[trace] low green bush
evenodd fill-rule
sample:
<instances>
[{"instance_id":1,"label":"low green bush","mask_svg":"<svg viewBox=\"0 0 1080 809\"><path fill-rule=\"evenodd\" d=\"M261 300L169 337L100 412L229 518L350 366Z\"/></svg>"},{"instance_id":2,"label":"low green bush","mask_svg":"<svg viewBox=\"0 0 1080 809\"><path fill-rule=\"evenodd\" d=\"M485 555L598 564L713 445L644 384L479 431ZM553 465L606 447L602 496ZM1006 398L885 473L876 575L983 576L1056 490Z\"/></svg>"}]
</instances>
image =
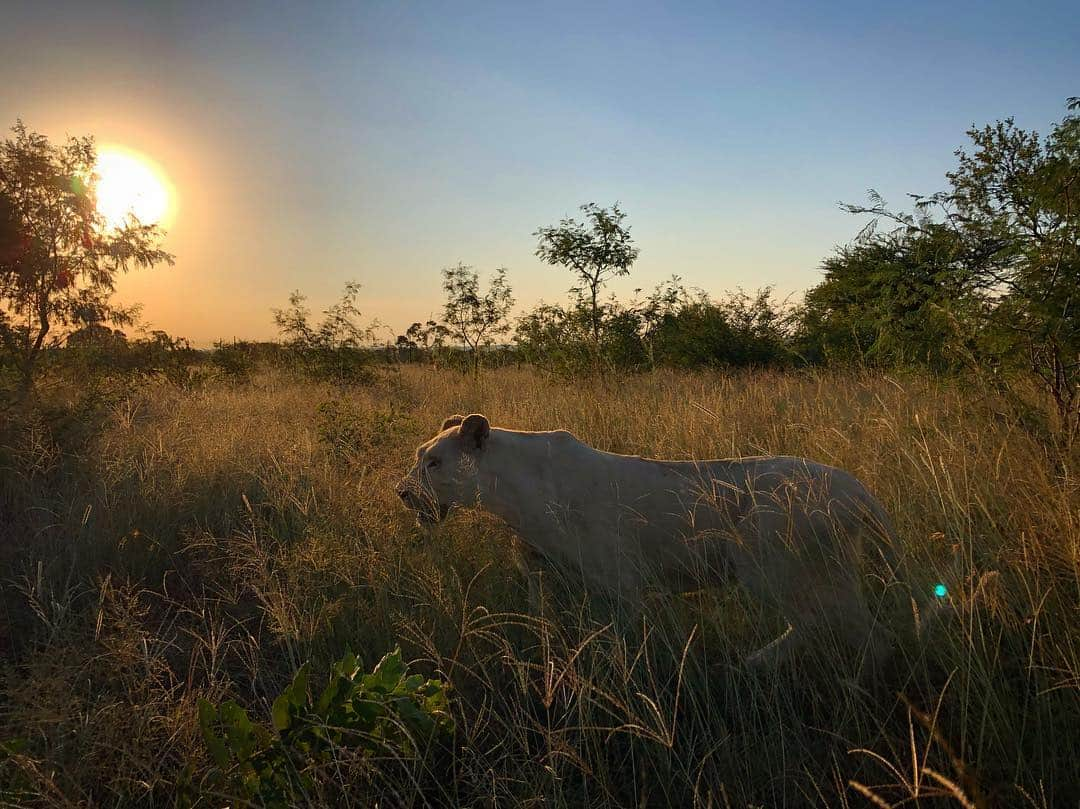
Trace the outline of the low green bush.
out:
<instances>
[{"instance_id":1,"label":"low green bush","mask_svg":"<svg viewBox=\"0 0 1080 809\"><path fill-rule=\"evenodd\" d=\"M399 648L385 655L370 673L363 673L357 656L348 652L332 665L328 683L316 700L309 693L310 664L305 664L272 706L272 728L251 720L247 710L231 700L216 706L206 700L198 701L199 728L214 766L197 789L189 788L187 806L199 805L199 795L230 795L267 807L289 807L319 791L319 770L335 763L345 751L395 760L419 757L432 742L452 729L446 683L408 672Z\"/></svg>"}]
</instances>

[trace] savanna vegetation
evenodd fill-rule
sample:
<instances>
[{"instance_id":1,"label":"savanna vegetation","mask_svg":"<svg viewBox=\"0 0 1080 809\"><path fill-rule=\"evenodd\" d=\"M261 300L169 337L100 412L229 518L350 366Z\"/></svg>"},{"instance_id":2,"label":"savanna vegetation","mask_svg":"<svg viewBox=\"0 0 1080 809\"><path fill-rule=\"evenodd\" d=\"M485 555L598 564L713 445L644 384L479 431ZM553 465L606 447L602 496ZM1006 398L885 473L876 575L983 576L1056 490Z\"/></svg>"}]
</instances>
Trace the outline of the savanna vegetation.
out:
<instances>
[{"instance_id":1,"label":"savanna vegetation","mask_svg":"<svg viewBox=\"0 0 1080 809\"><path fill-rule=\"evenodd\" d=\"M110 304L116 273L171 261L155 228L135 222L107 231L94 210L93 142L75 139L58 148L19 124L0 152L0 371L0 805L25 806L1077 806L1080 800L1080 486L1076 483L1080 348L1073 298L1080 289L1080 119L1071 111L1045 140L1006 121L973 131L944 192L915 199L912 212L892 210L878 197L849 209L877 221L823 262L823 279L795 306L777 303L769 290L712 295L673 279L624 303L606 295L605 281L631 272L637 253L623 209L594 206L535 234L539 258L572 274L570 300L514 313L508 273L456 265L443 272L444 314L380 346L355 284L315 319L300 292L272 314L281 342L220 344L206 352L162 332L129 336L137 313ZM887 506L902 539L907 583L870 586L899 642L896 655L873 682L861 681L824 650L770 673L748 672L741 657L777 634L781 618L737 589L652 597L643 621L627 624L603 598L572 581L553 582L542 610L529 605L508 529L478 511L464 510L432 530L420 530L393 491L416 446L453 412L485 412L495 424L527 429L567 428L598 449L678 459L777 453L806 456L853 471ZM932 623L925 614L939 584L952 611Z\"/></svg>"},{"instance_id":2,"label":"savanna vegetation","mask_svg":"<svg viewBox=\"0 0 1080 809\"><path fill-rule=\"evenodd\" d=\"M199 699L216 707L232 699L269 730L275 702L306 662L314 700L348 649L367 671L397 645L418 675L446 684L448 722L404 745L332 744L325 759L299 757L307 778L292 796L296 804L479 805L866 805L865 788L889 806L914 797L947 796L925 805L1069 806L1080 797L1077 602L1080 582L1076 469L1026 425L1026 415L984 391L920 375L857 371L657 372L626 381L602 377L566 382L527 369L501 368L480 375L410 366L380 371L371 385L343 387L264 367L242 383L218 374L186 389L161 377L89 394L75 384L56 390L49 408L7 423L4 454L3 637L3 798L12 805L168 805L186 788L200 806L236 802L200 730ZM947 580L958 614L918 640L905 596L890 619L905 641L885 680L863 689L844 683L834 660L809 655L798 667L753 677L740 657L775 635L778 618L735 590L655 599L643 626L612 625L608 606L566 585L546 615L531 612L506 529L479 513L461 512L431 533L420 532L393 492L414 448L450 411L481 410L497 423L540 429L557 422L604 450L683 458L779 452L806 455L850 469L881 497L896 521L917 588Z\"/></svg>"}]
</instances>

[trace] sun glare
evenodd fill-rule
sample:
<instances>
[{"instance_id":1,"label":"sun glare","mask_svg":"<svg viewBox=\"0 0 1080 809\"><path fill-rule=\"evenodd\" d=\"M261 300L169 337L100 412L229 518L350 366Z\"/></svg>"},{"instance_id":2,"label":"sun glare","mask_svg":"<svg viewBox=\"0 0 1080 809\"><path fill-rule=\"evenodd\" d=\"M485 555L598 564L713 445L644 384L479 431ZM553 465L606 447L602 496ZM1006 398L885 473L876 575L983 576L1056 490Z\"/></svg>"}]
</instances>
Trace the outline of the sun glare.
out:
<instances>
[{"instance_id":1,"label":"sun glare","mask_svg":"<svg viewBox=\"0 0 1080 809\"><path fill-rule=\"evenodd\" d=\"M172 196L167 178L153 162L141 154L125 148L109 146L99 150L96 171L99 177L96 188L97 207L110 228L119 227L131 213L143 224L165 224L172 212Z\"/></svg>"}]
</instances>

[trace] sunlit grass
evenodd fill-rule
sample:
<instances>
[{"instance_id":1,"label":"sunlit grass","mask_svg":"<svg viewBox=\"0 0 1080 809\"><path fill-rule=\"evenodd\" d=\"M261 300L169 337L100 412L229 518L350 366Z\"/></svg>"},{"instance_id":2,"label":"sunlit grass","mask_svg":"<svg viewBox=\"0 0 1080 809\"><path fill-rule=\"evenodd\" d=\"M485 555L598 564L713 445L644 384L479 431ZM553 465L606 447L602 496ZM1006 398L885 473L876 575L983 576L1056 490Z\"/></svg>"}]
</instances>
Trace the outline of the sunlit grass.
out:
<instances>
[{"instance_id":1,"label":"sunlit grass","mask_svg":"<svg viewBox=\"0 0 1080 809\"><path fill-rule=\"evenodd\" d=\"M349 645L370 666L398 642L418 668L450 682L457 729L452 757L419 756L404 780L388 783L353 761L325 774L325 799L345 803L596 806L903 805L1070 806L1080 798L1080 533L1075 461L1046 444L1025 413L961 384L867 374L674 374L558 383L528 369L500 369L479 377L410 367L382 373L372 386L344 391L266 370L247 384L208 383L187 391L156 384L110 398L99 432L58 420L8 431L0 518L11 520L0 551L1 739L26 739L26 748L0 768L15 803L169 805L185 766L208 767L196 728L195 700L234 698L260 715L306 659L320 672ZM495 425L527 429L567 428L600 449L678 459L771 453L802 455L849 469L886 503L902 537L910 583L927 596L917 619L904 593L890 599L889 616L903 648L878 683L857 684L830 655L809 653L796 666L765 677L745 671L740 657L775 634L777 617L736 589L651 599L643 624L626 625L569 581L551 582L544 614L531 613L506 529L479 513L461 512L430 535L419 532L393 492L413 450L449 413L485 412ZM939 583L957 614L915 633Z\"/></svg>"}]
</instances>

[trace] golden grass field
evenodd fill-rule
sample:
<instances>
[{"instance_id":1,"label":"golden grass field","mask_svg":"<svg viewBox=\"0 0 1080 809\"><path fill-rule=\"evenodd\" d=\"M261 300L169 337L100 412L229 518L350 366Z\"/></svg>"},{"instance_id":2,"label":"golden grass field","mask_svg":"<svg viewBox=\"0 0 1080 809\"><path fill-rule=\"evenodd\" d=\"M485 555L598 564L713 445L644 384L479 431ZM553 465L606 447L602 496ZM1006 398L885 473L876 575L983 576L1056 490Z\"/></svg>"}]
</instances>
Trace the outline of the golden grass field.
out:
<instances>
[{"instance_id":1,"label":"golden grass field","mask_svg":"<svg viewBox=\"0 0 1080 809\"><path fill-rule=\"evenodd\" d=\"M566 382L514 367L470 375L411 366L381 371L370 386L345 390L265 369L246 384L212 379L185 391L162 382L106 393L95 411L51 393L51 414L14 418L3 436L0 520L7 520L0 550L0 740L25 739L22 751L0 758L0 804L50 806L172 806L180 781L207 766L196 720L196 699L236 699L260 719L303 661L313 661L316 680L348 646L370 666L398 643L415 669L450 683L455 732L450 748L388 767L346 755L321 771L309 805L420 806L940 806L1067 807L1080 805L1080 491L1076 455L1051 447L1030 415L973 386L915 376L844 372L667 373ZM857 686L828 655L804 654L798 664L767 675L745 671L740 657L775 636L780 619L736 590L654 598L641 625L612 624L604 603L565 583L543 615L531 614L507 530L480 513L460 512L428 534L421 533L393 491L416 446L453 413L485 412L498 427L568 430L600 449L674 459L777 453L805 456L853 471L888 507L902 540L910 585L921 592L947 580L956 611L919 634L908 594L892 599L888 616L902 649L877 682ZM238 805L224 795L203 795L204 806Z\"/></svg>"}]
</instances>

